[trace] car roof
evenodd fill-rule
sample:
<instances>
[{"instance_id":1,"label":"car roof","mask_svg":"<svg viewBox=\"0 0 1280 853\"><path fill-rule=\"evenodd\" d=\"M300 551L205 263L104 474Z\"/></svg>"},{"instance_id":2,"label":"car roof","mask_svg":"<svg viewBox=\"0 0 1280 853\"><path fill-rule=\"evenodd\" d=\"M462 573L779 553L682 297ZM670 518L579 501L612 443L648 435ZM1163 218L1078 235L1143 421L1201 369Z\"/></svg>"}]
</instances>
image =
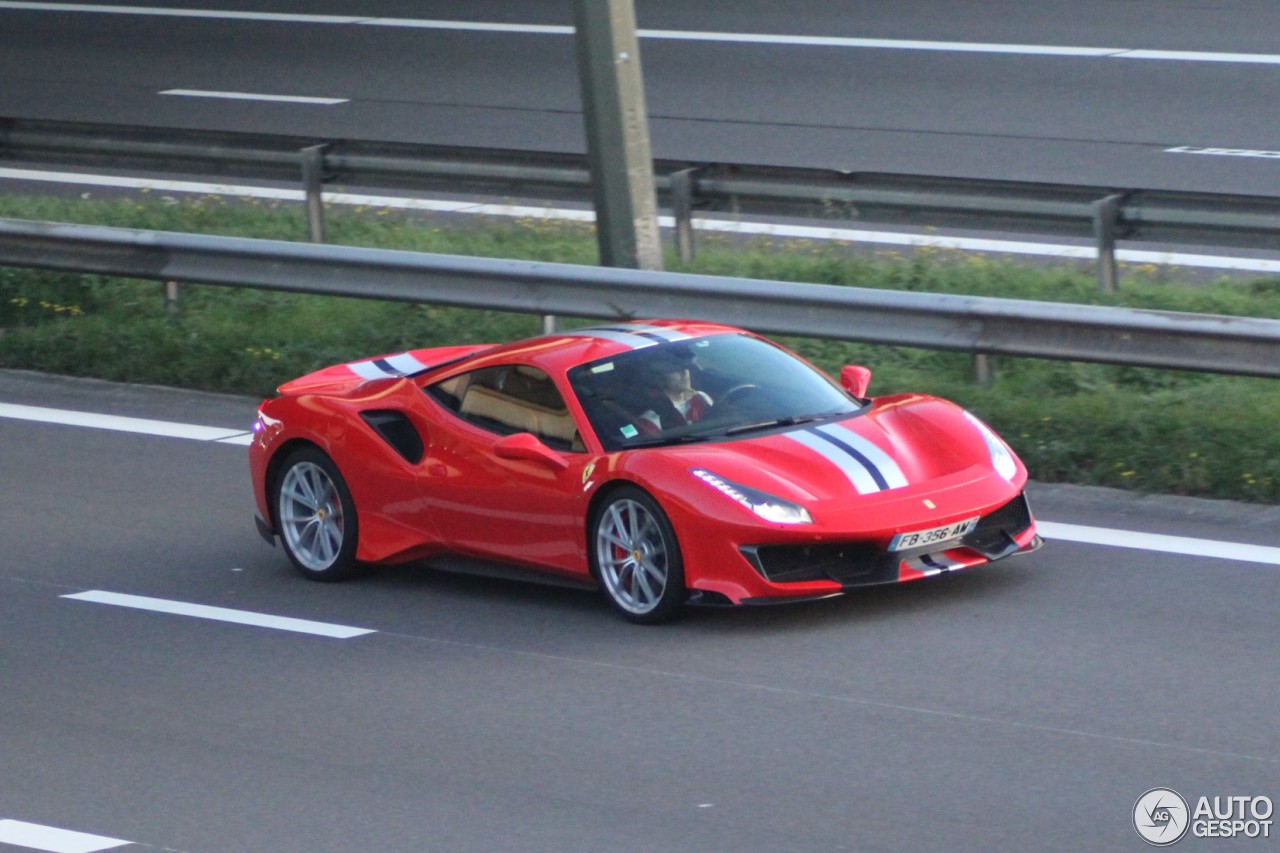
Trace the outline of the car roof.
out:
<instances>
[{"instance_id":1,"label":"car roof","mask_svg":"<svg viewBox=\"0 0 1280 853\"><path fill-rule=\"evenodd\" d=\"M485 351L470 362L498 363L524 359L550 372L564 372L578 365L663 343L684 341L709 335L741 333L743 329L709 322L682 320L649 320L616 322L557 332L503 345Z\"/></svg>"}]
</instances>

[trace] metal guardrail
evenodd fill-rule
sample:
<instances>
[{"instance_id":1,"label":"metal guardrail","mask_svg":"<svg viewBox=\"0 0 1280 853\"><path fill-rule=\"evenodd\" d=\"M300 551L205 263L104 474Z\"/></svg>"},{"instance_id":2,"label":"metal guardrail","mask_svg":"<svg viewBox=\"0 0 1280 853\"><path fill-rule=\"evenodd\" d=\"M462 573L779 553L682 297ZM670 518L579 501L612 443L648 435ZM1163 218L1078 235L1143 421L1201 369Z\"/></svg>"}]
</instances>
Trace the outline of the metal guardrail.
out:
<instances>
[{"instance_id":1,"label":"metal guardrail","mask_svg":"<svg viewBox=\"0 0 1280 853\"><path fill-rule=\"evenodd\" d=\"M1280 247L1280 197L1156 191L1129 187L1076 186L767 167L736 164L659 161L655 163L656 185L661 201L675 211L682 255L692 253L691 215L698 209L900 225L919 225L1094 238L1098 249L1098 275L1104 290L1116 288L1115 245L1129 239L1242 248ZM298 181L306 168L313 195L325 182L497 195L529 195L543 198L589 200L591 176L585 155L559 154L223 132L10 119L0 118L0 159L104 168L242 176Z\"/></svg>"},{"instance_id":2,"label":"metal guardrail","mask_svg":"<svg viewBox=\"0 0 1280 853\"><path fill-rule=\"evenodd\" d=\"M885 291L841 286L767 281L523 261L435 255L410 252L0 219L0 265L320 294L605 319L672 316L714 320L772 333L989 354L1025 356L1280 378L1280 320L1260 319L978 297Z\"/></svg>"}]
</instances>

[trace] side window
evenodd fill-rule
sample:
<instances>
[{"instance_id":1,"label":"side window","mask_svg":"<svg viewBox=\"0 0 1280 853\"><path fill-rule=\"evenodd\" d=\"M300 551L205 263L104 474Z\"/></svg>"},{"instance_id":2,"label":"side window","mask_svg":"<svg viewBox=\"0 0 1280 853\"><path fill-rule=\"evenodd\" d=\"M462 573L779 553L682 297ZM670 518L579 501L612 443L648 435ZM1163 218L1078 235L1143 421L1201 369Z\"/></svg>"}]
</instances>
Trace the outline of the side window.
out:
<instances>
[{"instance_id":1,"label":"side window","mask_svg":"<svg viewBox=\"0 0 1280 853\"><path fill-rule=\"evenodd\" d=\"M500 435L530 432L551 448L564 451L581 451L583 447L567 405L549 376L539 369L522 365L509 365L482 369L448 379L427 388L427 393L444 406L476 426Z\"/></svg>"},{"instance_id":2,"label":"side window","mask_svg":"<svg viewBox=\"0 0 1280 853\"><path fill-rule=\"evenodd\" d=\"M465 388L468 380L472 374L462 374L432 385L425 389L427 393L443 406L455 413L460 412L462 392Z\"/></svg>"}]
</instances>

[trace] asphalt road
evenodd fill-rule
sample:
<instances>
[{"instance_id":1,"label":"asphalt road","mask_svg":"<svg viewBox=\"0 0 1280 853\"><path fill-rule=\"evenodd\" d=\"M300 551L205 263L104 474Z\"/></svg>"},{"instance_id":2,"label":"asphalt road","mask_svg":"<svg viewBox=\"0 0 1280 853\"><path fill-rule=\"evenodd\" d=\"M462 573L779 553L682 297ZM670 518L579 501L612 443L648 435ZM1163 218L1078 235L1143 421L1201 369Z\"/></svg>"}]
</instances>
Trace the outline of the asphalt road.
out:
<instances>
[{"instance_id":1,"label":"asphalt road","mask_svg":"<svg viewBox=\"0 0 1280 853\"><path fill-rule=\"evenodd\" d=\"M255 534L243 446L0 418L0 850L21 822L49 848L205 851L994 850L1146 850L1130 818L1141 793L1165 785L1187 796L1280 795L1276 613L1280 567L1057 540L1030 557L959 575L813 605L694 613L678 625L646 630L621 622L595 594L404 567L338 587L306 583ZM1275 64L1253 62L721 42L649 37L642 44L657 157L1274 194L1277 159L1169 152L1179 146L1274 150ZM569 151L582 147L571 40L563 35L19 10L0 6L0 115L256 130ZM859 2L637 2L641 28L1280 55L1280 27L1271 1L1033 3ZM1041 520L1276 547L1280 510L1037 485L1032 498ZM255 401L0 372L0 402L246 430ZM567 25L569 3L441 2L434 0L165 0L156 6ZM65 598L97 590L371 630L341 639ZM347 98L333 106L159 95L174 88ZM1176 849L1266 849L1267 842L1184 839ZM100 837L74 848L58 828Z\"/></svg>"},{"instance_id":2,"label":"asphalt road","mask_svg":"<svg viewBox=\"0 0 1280 853\"><path fill-rule=\"evenodd\" d=\"M1130 818L1135 800L1151 787L1169 786L1187 796L1280 796L1276 612L1280 567L1058 541L1034 555L966 573L810 605L697 612L669 627L627 625L591 593L403 567L339 586L308 583L254 533L244 446L0 418L0 834L0 848L18 821L48 832L71 830L121 842L118 850L235 851L512 851L1143 850ZM1280 509L1036 486L1032 498L1041 520L1275 546ZM246 430L254 400L0 371L0 402ZM111 592L372 630L345 640L66 598L89 591ZM1177 849L1267 849L1267 842L1187 839Z\"/></svg>"},{"instance_id":3,"label":"asphalt road","mask_svg":"<svg viewBox=\"0 0 1280 853\"><path fill-rule=\"evenodd\" d=\"M679 0L638 0L637 8L654 154L661 158L1237 193L1274 194L1280 162L1274 121L1280 18L1270 0L1017 3L888 2L690 3ZM581 151L583 141L569 3L292 0L157 0L156 8L349 16L352 20L207 18L0 7L0 116L233 129L555 151ZM175 89L339 99L341 103L289 103L165 94ZM409 24L442 20L515 25L517 29L443 29ZM859 38L873 43L779 43L773 36ZM1103 49L1086 55L1060 53L1060 48ZM370 17L395 19L373 26L358 22ZM1225 156L1202 153L1207 148L1237 152ZM1155 57L1133 51L1177 51Z\"/></svg>"}]
</instances>

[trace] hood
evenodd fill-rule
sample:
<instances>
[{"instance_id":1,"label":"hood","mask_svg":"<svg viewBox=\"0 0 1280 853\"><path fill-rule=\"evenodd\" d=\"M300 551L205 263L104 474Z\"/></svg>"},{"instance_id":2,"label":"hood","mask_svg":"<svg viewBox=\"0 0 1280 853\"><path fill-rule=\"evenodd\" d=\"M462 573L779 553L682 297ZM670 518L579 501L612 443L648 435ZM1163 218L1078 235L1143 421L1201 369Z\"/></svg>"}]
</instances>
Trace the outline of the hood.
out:
<instances>
[{"instance_id":1,"label":"hood","mask_svg":"<svg viewBox=\"0 0 1280 853\"><path fill-rule=\"evenodd\" d=\"M668 459L682 466L705 469L718 476L812 508L851 509L907 498L914 499L982 481L990 481L1002 491L1020 489L1026 476L1019 462L1012 465L1012 480L997 473L985 433L997 442L1001 441L958 406L940 399L915 395L876 399L870 409L840 421L810 424L753 438L710 445L693 445L665 449Z\"/></svg>"}]
</instances>

